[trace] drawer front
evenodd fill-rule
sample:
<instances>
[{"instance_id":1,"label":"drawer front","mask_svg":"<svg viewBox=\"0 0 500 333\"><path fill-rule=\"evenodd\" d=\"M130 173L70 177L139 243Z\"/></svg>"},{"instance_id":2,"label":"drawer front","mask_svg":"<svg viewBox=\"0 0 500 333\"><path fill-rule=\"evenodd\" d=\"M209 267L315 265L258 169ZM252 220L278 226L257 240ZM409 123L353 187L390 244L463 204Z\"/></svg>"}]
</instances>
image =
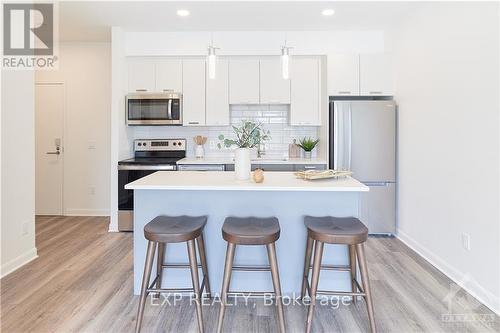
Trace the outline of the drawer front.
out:
<instances>
[{"instance_id":1,"label":"drawer front","mask_svg":"<svg viewBox=\"0 0 500 333\"><path fill-rule=\"evenodd\" d=\"M254 170L257 168L263 169L265 171L294 171L294 167L293 164L252 164L252 170Z\"/></svg>"},{"instance_id":2,"label":"drawer front","mask_svg":"<svg viewBox=\"0 0 500 333\"><path fill-rule=\"evenodd\" d=\"M295 171L312 170L324 170L326 169L326 165L324 164L296 164L294 169Z\"/></svg>"}]
</instances>

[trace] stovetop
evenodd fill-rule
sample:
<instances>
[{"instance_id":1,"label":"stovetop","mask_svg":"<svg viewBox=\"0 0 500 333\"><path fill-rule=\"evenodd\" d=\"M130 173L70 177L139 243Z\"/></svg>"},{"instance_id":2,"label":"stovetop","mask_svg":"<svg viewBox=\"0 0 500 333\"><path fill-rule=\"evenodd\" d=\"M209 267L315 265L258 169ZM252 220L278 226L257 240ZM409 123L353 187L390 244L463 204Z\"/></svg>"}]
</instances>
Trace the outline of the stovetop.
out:
<instances>
[{"instance_id":1,"label":"stovetop","mask_svg":"<svg viewBox=\"0 0 500 333\"><path fill-rule=\"evenodd\" d=\"M123 160L118 162L119 165L176 165L176 162L182 158L176 157L135 157L129 159Z\"/></svg>"}]
</instances>

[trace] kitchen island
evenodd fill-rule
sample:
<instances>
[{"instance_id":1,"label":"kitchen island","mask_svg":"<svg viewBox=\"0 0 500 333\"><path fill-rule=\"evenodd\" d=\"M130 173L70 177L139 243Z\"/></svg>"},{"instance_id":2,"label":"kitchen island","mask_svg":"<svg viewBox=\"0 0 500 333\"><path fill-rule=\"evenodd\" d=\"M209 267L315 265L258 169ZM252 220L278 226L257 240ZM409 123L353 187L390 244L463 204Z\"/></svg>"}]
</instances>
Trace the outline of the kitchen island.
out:
<instances>
[{"instance_id":1,"label":"kitchen island","mask_svg":"<svg viewBox=\"0 0 500 333\"><path fill-rule=\"evenodd\" d=\"M159 215L189 215L193 216L206 215L208 220L204 233L208 260L210 282L213 292L220 292L222 280L226 246L226 242L222 239L221 228L226 216L252 216L263 217L276 216L280 221L281 235L276 244L278 261L283 294L291 295L300 292L306 237L306 230L303 223L303 215L320 216L359 216L359 193L368 191L368 187L350 177L337 180L324 180L308 181L297 179L292 172L267 172L263 183L258 184L251 181L236 181L233 172L160 171L126 185L126 189L134 189L134 294L139 295L147 244L143 232L144 225ZM269 272L233 272L231 290L264 291L273 289ZM234 265L267 265L267 255L265 246L240 246L236 248ZM345 272L324 271L322 275L322 289L350 290L349 274ZM169 288L190 286L191 280L189 270L167 269L164 274L164 285ZM348 264L347 246L335 245L325 245L324 263ZM168 244L165 258L170 263L187 263L186 243Z\"/></svg>"}]
</instances>

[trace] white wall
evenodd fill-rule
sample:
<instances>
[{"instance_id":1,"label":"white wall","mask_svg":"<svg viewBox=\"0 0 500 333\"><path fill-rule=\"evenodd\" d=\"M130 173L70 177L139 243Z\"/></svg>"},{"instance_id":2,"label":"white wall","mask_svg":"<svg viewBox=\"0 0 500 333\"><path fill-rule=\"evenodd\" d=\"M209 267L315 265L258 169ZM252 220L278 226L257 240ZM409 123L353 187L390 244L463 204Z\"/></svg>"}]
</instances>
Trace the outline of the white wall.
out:
<instances>
[{"instance_id":1,"label":"white wall","mask_svg":"<svg viewBox=\"0 0 500 333\"><path fill-rule=\"evenodd\" d=\"M399 29L394 42L397 78L395 95L399 105L399 218L398 236L453 279L491 308L499 312L500 250L499 181L499 64L498 3L450 3L428 3ZM471 250L467 251L462 247L461 238L462 232L471 235Z\"/></svg>"},{"instance_id":2,"label":"white wall","mask_svg":"<svg viewBox=\"0 0 500 333\"><path fill-rule=\"evenodd\" d=\"M55 71L37 71L36 82L63 82L65 86L66 102L65 114L64 175L64 211L66 215L109 215L110 199L110 129L111 109L110 105L111 87L111 43L74 42L76 43L60 43L59 70Z\"/></svg>"},{"instance_id":3,"label":"white wall","mask_svg":"<svg viewBox=\"0 0 500 333\"><path fill-rule=\"evenodd\" d=\"M0 276L4 276L12 271L37 257L37 250L35 246L35 198L34 194L35 182L34 107L34 75L32 71L2 71L1 76L1 118L1 155L2 161L1 172L1 257Z\"/></svg>"}]
</instances>

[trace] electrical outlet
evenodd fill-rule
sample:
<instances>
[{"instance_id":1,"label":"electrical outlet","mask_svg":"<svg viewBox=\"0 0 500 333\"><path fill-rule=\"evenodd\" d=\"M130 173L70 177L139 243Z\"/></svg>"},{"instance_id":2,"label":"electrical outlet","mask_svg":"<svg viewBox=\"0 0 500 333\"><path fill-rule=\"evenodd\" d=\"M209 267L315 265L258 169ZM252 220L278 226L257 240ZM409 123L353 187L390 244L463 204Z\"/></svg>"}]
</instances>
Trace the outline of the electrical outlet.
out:
<instances>
[{"instance_id":1,"label":"electrical outlet","mask_svg":"<svg viewBox=\"0 0 500 333\"><path fill-rule=\"evenodd\" d=\"M213 150L217 148L217 143L219 143L215 140L210 140L209 143L209 147L212 151Z\"/></svg>"},{"instance_id":2,"label":"electrical outlet","mask_svg":"<svg viewBox=\"0 0 500 333\"><path fill-rule=\"evenodd\" d=\"M471 250L470 235L466 233L462 233L462 246L465 250L469 251Z\"/></svg>"},{"instance_id":3,"label":"electrical outlet","mask_svg":"<svg viewBox=\"0 0 500 333\"><path fill-rule=\"evenodd\" d=\"M89 194L91 195L95 195L95 188L96 187L92 186L90 187L89 188Z\"/></svg>"}]
</instances>

